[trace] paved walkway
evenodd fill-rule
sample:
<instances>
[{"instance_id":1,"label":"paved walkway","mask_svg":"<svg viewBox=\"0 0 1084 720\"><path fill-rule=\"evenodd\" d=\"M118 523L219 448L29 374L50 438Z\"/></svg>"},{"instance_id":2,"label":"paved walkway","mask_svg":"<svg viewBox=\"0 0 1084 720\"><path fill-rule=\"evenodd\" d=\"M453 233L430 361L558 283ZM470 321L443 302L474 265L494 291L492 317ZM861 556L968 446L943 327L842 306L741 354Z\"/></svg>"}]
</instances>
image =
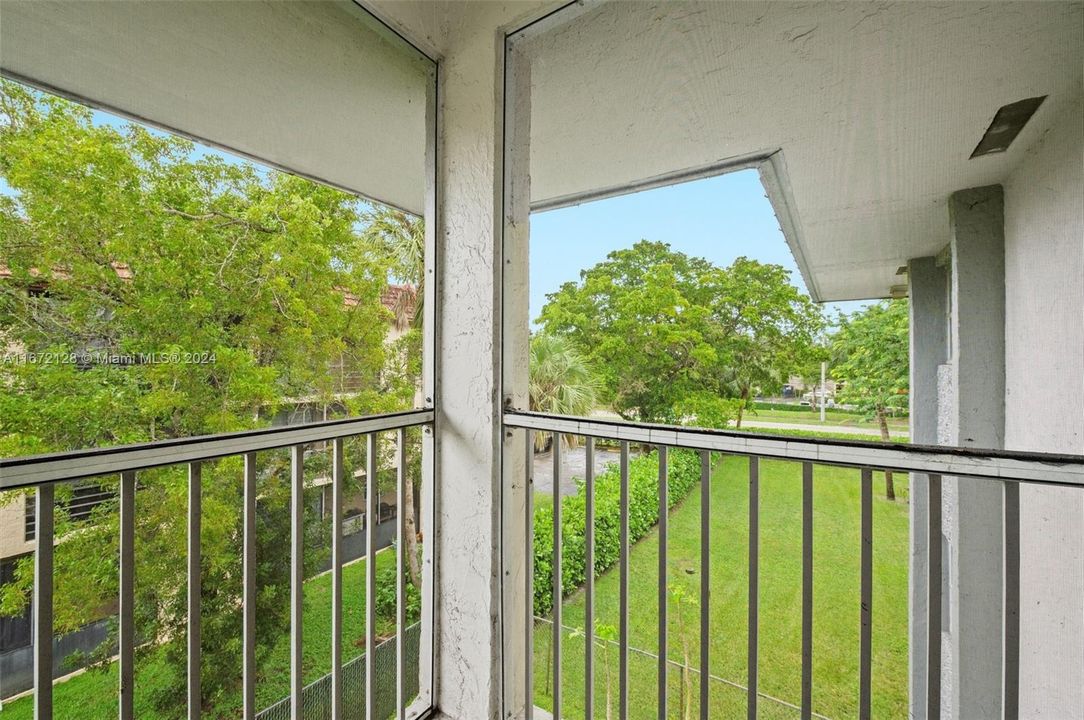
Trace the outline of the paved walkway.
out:
<instances>
[{"instance_id":1,"label":"paved walkway","mask_svg":"<svg viewBox=\"0 0 1084 720\"><path fill-rule=\"evenodd\" d=\"M577 490L576 478L584 478L586 473L586 455L582 445L576 448L562 446L561 455L560 486L562 495L574 495ZM536 491L553 493L553 466L552 451L534 455L534 483ZM595 455L595 469L597 475L609 464L620 462L620 452L596 448Z\"/></svg>"}]
</instances>

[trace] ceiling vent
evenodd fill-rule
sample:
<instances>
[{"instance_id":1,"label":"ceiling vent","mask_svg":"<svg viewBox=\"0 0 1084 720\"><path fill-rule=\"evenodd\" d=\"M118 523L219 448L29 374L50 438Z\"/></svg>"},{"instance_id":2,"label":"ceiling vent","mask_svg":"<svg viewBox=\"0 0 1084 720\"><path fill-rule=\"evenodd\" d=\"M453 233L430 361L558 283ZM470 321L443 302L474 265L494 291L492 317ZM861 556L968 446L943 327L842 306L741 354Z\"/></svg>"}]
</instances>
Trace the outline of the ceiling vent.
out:
<instances>
[{"instance_id":1,"label":"ceiling vent","mask_svg":"<svg viewBox=\"0 0 1084 720\"><path fill-rule=\"evenodd\" d=\"M1023 100L1003 106L997 112L982 138L970 156L971 159L985 155L1003 152L1008 148L1045 99L1046 95Z\"/></svg>"}]
</instances>

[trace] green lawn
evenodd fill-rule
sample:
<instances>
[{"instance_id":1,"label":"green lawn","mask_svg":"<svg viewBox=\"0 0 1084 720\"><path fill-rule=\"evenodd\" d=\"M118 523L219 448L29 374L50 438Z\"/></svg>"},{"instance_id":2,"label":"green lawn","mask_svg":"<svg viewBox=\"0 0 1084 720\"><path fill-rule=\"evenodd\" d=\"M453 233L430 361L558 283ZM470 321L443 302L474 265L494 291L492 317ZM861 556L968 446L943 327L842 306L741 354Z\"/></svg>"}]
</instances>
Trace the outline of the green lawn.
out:
<instances>
[{"instance_id":1,"label":"green lawn","mask_svg":"<svg viewBox=\"0 0 1084 720\"><path fill-rule=\"evenodd\" d=\"M78 718L82 720L113 720L118 715L116 663L105 669L85 672L55 686L54 691L55 717L60 718ZM331 574L325 574L305 582L303 636L304 680L307 684L330 672L331 637ZM364 653L366 561L362 559L343 568L343 648L344 662ZM257 706L263 709L289 694L289 635L285 634L265 658L256 687ZM147 691L159 681L162 659L151 657L137 667L135 702L136 717L160 719L184 717L184 708L179 706L174 714L157 711L149 704ZM240 715L240 695L235 693L205 710L205 718L234 718ZM33 720L33 703L31 695L6 704L3 708L3 720ZM377 553L378 568L395 566L395 551L385 550ZM378 634L389 629L378 628Z\"/></svg>"},{"instance_id":2,"label":"green lawn","mask_svg":"<svg viewBox=\"0 0 1084 720\"><path fill-rule=\"evenodd\" d=\"M763 422L772 422L808 425L822 425L840 428L860 428L879 429L878 423L862 414L826 408L826 422L820 423L819 411L805 408L801 411L791 411L775 409L758 409L746 411L742 419ZM890 432L907 432L909 427L909 419L905 417L889 417L888 422Z\"/></svg>"},{"instance_id":3,"label":"green lawn","mask_svg":"<svg viewBox=\"0 0 1084 720\"><path fill-rule=\"evenodd\" d=\"M859 570L859 471L818 466L815 471L814 512L814 711L832 718L855 717L858 697ZM796 704L800 698L801 489L800 464L762 460L760 494L760 691ZM743 686L746 680L748 549L748 468L745 458L730 457L716 463L711 490L711 540L710 673ZM906 476L896 476L898 500L891 504L884 499L883 477L876 474L874 507L873 708L874 717L906 717L907 708L907 664L908 512ZM670 658L681 662L683 637L694 667L698 666L700 496L697 489L670 515L669 584L686 588L688 599L683 605L670 599ZM632 647L657 651L658 534L656 529L632 549L630 572L630 634ZM656 718L656 660L632 654L630 664L630 705L632 718ZM565 635L563 667L564 717L583 717L583 639ZM596 621L618 627L618 570L616 566L597 580ZM721 682L711 682L711 718L745 717L745 692ZM536 629L535 665L536 704L550 710L553 704L546 686L550 626L540 623ZM596 717L605 718L605 653L596 653ZM584 599L580 592L565 601L564 625L584 627ZM674 668L668 678L671 717L678 718L681 699L679 671ZM762 698L760 717L797 718L799 713ZM617 652L608 651L616 712ZM698 711L698 684L692 675L693 715Z\"/></svg>"}]
</instances>

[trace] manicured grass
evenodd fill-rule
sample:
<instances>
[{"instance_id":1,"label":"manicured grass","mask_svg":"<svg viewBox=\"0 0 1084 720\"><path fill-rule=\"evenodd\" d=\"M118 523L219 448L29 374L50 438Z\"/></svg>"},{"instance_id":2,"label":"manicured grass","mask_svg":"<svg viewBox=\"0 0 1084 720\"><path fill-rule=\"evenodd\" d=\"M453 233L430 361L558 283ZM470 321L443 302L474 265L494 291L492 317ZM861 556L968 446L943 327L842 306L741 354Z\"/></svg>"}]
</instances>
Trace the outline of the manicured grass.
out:
<instances>
[{"instance_id":1,"label":"manicured grass","mask_svg":"<svg viewBox=\"0 0 1084 720\"><path fill-rule=\"evenodd\" d=\"M852 427L879 429L879 425L875 419L868 419L862 414L830 409L826 409L826 418L824 423L820 422L819 411L806 408L801 411L792 411L773 409L763 409L749 410L743 415L743 419L756 421L831 426L843 428ZM909 419L905 417L889 417L888 424L890 432L904 432L908 430Z\"/></svg>"},{"instance_id":2,"label":"manicured grass","mask_svg":"<svg viewBox=\"0 0 1084 720\"><path fill-rule=\"evenodd\" d=\"M873 443L881 442L879 437L849 431L845 428L841 430L827 427L823 430L809 430L767 426L753 427L743 426L740 432L747 433L810 439L833 439ZM905 443L909 441L907 436L892 434L890 442L895 443Z\"/></svg>"},{"instance_id":3,"label":"manicured grass","mask_svg":"<svg viewBox=\"0 0 1084 720\"><path fill-rule=\"evenodd\" d=\"M831 718L856 717L858 699L860 500L859 472L852 470L816 466L814 496L814 711ZM801 469L796 462L760 461L760 691L796 704L800 701L801 655ZM710 490L710 673L742 686L746 683L748 548L748 461L731 457L716 462ZM906 475L896 476L897 502L885 501L883 477L877 473L874 487L873 716L905 718L907 710L907 664L908 513ZM685 601L669 600L669 658L681 663L685 641L693 668L699 665L700 492L696 490L670 515L668 584L684 588ZM633 548L630 557L630 643L634 648L657 652L658 533L656 529ZM583 717L584 677L584 640L564 635L563 687L565 717ZM630 661L630 717L656 718L656 660L632 654ZM613 568L597 580L596 622L618 628L618 567ZM745 691L719 682L710 683L711 718L745 717ZM546 688L550 625L536 625L535 668L536 704L550 710L553 702ZM605 718L607 657L610 666L615 714L618 660L616 650L596 650L595 717ZM584 598L581 592L565 600L564 625L584 628ZM670 717L681 718L680 670L672 668L668 677ZM766 718L797 718L797 712L762 697L759 716ZM698 712L698 676L692 675L691 701L694 715Z\"/></svg>"},{"instance_id":4,"label":"manicured grass","mask_svg":"<svg viewBox=\"0 0 1084 720\"><path fill-rule=\"evenodd\" d=\"M112 663L107 668L85 672L54 686L55 717L85 720L113 720L118 715L117 692L118 683L116 663ZM305 582L303 631L304 683L310 683L331 671L331 574L327 573ZM362 559L345 567L343 574L343 657L345 662L364 653L366 561ZM289 664L290 642L288 632L284 634L264 658L256 686L257 707L268 707L289 694ZM184 717L184 707L178 707L175 712L162 713L150 705L148 696L154 685L160 683L164 659L153 655L137 666L135 701L136 717L158 719ZM204 716L210 718L234 718L240 716L241 698L235 691L205 711ZM33 720L33 698L28 696L3 705L3 720ZM385 550L377 553L378 568L394 567L395 551ZM378 635L392 629L378 627Z\"/></svg>"}]
</instances>

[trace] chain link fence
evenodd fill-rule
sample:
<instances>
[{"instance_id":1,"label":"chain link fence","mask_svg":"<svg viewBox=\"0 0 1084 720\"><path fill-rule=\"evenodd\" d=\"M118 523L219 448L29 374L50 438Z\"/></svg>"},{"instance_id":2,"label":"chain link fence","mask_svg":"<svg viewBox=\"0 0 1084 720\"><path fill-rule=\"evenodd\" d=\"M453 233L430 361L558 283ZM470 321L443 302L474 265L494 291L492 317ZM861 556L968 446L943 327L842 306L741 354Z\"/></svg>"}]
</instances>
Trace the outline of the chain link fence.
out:
<instances>
[{"instance_id":1,"label":"chain link fence","mask_svg":"<svg viewBox=\"0 0 1084 720\"><path fill-rule=\"evenodd\" d=\"M374 677L377 718L393 718L396 714L396 641L392 638L374 647L375 672ZM343 664L343 720L364 720L366 711L365 675L367 657L363 654ZM331 675L327 674L302 689L302 717L306 720L331 720ZM404 695L407 706L418 695L419 686L420 623L415 623L404 630L404 660L406 676L404 680ZM257 720L290 720L290 697L286 697L256 715Z\"/></svg>"}]
</instances>

